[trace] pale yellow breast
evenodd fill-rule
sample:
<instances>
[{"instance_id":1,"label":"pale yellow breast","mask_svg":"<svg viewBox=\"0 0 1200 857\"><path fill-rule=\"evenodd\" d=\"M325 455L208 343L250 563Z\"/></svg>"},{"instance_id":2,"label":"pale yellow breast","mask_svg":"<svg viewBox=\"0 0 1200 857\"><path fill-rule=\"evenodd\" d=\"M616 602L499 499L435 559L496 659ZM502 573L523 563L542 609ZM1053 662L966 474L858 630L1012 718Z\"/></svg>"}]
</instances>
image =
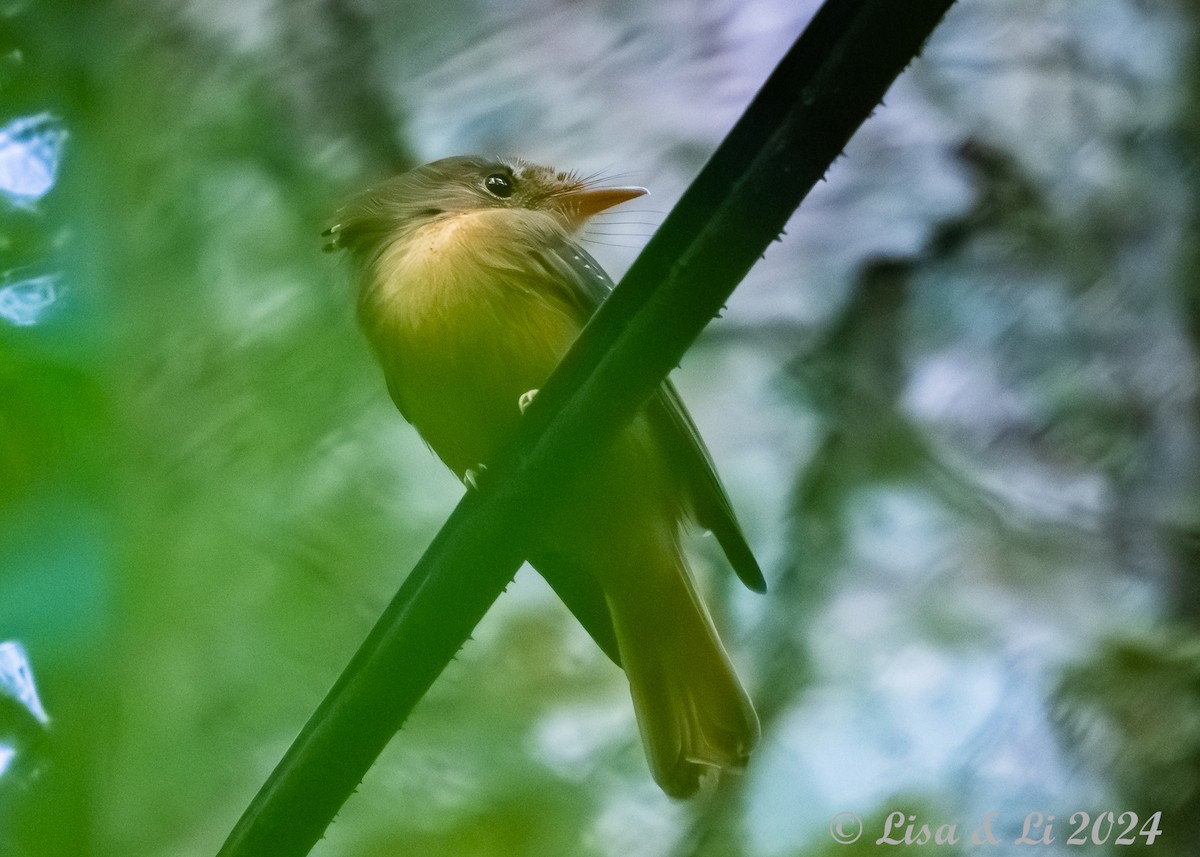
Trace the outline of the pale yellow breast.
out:
<instances>
[{"instance_id":1,"label":"pale yellow breast","mask_svg":"<svg viewBox=\"0 0 1200 857\"><path fill-rule=\"evenodd\" d=\"M487 461L519 418L518 398L526 390L539 388L578 333L580 322L539 276L538 269L523 263L519 241L512 241L513 211L490 210L459 215L429 224L408 237L394 241L378 258L360 301L360 315L399 406L439 456L456 473Z\"/></svg>"}]
</instances>

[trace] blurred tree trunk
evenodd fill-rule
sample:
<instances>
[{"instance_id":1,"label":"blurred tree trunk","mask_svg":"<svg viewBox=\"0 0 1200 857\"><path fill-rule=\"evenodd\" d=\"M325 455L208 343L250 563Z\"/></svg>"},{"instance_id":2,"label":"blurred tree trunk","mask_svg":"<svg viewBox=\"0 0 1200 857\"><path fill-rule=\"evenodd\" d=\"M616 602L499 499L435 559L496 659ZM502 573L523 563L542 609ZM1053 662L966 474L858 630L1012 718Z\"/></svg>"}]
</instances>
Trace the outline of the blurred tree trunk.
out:
<instances>
[{"instance_id":1,"label":"blurred tree trunk","mask_svg":"<svg viewBox=\"0 0 1200 857\"><path fill-rule=\"evenodd\" d=\"M1200 178L1195 165L1200 156L1200 0L1186 0L1184 5L1193 19L1192 36L1186 74L1189 97L1180 100L1182 114L1180 118L1184 156L1190 159L1192 165L1183 173L1191 178L1192 213L1184 243L1186 249L1177 284L1184 325L1191 343L1194 357L1200 368L1200 237L1197 233L1200 222ZM1193 478L1192 501L1186 512L1169 530L1168 537L1175 571L1170 601L1175 617L1194 627L1200 623L1200 483ZM1200 397L1192 401L1193 428L1200 432Z\"/></svg>"}]
</instances>

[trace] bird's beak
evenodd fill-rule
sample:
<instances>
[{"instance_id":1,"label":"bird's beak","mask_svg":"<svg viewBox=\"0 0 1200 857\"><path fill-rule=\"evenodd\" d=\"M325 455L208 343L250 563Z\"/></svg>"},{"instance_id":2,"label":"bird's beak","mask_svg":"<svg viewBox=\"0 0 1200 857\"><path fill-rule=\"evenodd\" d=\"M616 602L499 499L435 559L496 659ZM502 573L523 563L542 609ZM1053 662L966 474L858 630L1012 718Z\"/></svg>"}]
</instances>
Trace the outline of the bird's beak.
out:
<instances>
[{"instance_id":1,"label":"bird's beak","mask_svg":"<svg viewBox=\"0 0 1200 857\"><path fill-rule=\"evenodd\" d=\"M631 200L649 193L646 188L633 186L627 187L586 187L556 195L555 202L569 219L578 224L598 213L621 203Z\"/></svg>"}]
</instances>

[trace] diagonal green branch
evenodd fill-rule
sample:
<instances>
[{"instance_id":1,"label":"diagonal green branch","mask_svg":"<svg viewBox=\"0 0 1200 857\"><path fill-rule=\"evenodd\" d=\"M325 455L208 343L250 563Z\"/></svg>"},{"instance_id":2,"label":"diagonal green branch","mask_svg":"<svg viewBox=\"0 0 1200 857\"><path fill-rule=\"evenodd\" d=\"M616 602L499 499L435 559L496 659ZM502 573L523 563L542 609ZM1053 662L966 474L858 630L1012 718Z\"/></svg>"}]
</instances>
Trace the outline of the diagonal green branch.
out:
<instances>
[{"instance_id":1,"label":"diagonal green branch","mask_svg":"<svg viewBox=\"0 0 1200 857\"><path fill-rule=\"evenodd\" d=\"M220 852L220 857L298 857L308 852L398 728L465 640L523 561L528 533L563 490L577 480L597 449L627 421L654 390L780 231L803 197L819 179L923 43L953 0L829 0L809 25L529 408L513 443L492 465L482 491L468 493L445 524L334 686L243 815Z\"/></svg>"}]
</instances>

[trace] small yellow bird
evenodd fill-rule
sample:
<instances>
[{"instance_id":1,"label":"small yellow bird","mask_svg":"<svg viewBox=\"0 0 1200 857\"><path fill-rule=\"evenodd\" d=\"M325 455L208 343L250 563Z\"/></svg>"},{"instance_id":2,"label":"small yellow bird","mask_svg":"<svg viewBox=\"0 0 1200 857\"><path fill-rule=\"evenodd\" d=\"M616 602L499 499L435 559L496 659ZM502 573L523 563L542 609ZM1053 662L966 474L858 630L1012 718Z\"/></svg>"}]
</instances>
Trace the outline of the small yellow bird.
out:
<instances>
[{"instance_id":1,"label":"small yellow bird","mask_svg":"<svg viewBox=\"0 0 1200 857\"><path fill-rule=\"evenodd\" d=\"M612 286L610 278L574 240L588 218L647 192L641 187L603 187L569 173L508 158L454 157L427 164L362 192L341 209L326 249L347 249L356 269L358 318L381 365L394 403L446 465L468 483L511 435L529 398L542 385ZM682 798L695 792L705 772L742 769L760 734L757 716L729 661L679 547L679 527L686 515L714 532L740 578L759 592L766 586L700 438L674 387L667 381L612 443L581 488L543 522L529 558L606 653L625 670L651 772L666 794Z\"/></svg>"}]
</instances>

